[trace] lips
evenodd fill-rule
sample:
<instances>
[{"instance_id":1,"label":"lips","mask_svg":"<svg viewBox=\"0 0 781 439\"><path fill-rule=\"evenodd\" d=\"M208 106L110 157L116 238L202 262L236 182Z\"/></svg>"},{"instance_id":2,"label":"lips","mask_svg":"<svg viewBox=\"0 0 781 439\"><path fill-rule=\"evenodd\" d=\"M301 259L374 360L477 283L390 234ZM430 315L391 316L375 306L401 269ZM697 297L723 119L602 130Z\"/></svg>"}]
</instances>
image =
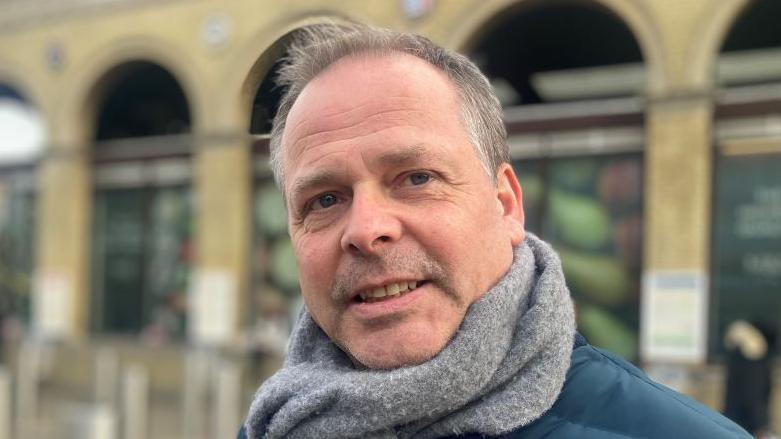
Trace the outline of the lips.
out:
<instances>
[{"instance_id":1,"label":"lips","mask_svg":"<svg viewBox=\"0 0 781 439\"><path fill-rule=\"evenodd\" d=\"M385 319L394 316L399 316L415 309L415 303L422 298L427 296L430 292L427 287L430 282L423 280L399 280L382 284L376 283L365 286L356 293L347 308L349 315L367 324L388 323ZM411 284L413 288L409 289Z\"/></svg>"},{"instance_id":2,"label":"lips","mask_svg":"<svg viewBox=\"0 0 781 439\"><path fill-rule=\"evenodd\" d=\"M397 297L407 292L415 289L418 285L418 281L399 281L380 286L366 289L360 292L357 296L363 301L369 303L375 302L381 300L385 300Z\"/></svg>"}]
</instances>

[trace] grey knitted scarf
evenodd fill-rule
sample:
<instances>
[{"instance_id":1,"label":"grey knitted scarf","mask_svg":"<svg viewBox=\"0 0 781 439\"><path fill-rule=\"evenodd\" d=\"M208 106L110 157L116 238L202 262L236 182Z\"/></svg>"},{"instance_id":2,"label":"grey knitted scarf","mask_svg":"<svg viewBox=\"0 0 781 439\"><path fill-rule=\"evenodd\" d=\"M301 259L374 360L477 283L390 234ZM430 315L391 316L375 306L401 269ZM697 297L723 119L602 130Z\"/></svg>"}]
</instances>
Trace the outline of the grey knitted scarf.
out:
<instances>
[{"instance_id":1,"label":"grey knitted scarf","mask_svg":"<svg viewBox=\"0 0 781 439\"><path fill-rule=\"evenodd\" d=\"M314 322L307 312L303 312L291 337L289 354L282 369L264 383L256 394L245 425L249 438L433 438L468 433L498 435L530 423L552 406L562 386L568 369L574 334L574 311L558 258L550 246L528 233L524 243L515 249L512 266L506 275L482 297L471 305L457 333L438 355L423 364L389 370L359 370Z\"/></svg>"}]
</instances>

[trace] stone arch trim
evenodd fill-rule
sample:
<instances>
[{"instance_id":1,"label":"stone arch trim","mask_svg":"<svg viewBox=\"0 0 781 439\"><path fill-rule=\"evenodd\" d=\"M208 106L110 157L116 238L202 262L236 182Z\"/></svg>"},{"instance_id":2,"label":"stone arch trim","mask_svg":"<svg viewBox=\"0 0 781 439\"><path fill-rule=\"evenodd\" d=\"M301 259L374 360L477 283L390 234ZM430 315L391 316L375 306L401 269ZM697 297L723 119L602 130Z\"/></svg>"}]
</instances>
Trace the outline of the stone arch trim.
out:
<instances>
[{"instance_id":1,"label":"stone arch trim","mask_svg":"<svg viewBox=\"0 0 781 439\"><path fill-rule=\"evenodd\" d=\"M12 63L4 62L6 61L0 58L0 83L5 84L16 90L25 100L28 104L39 111L45 118L44 105L47 101L39 93L39 88L34 86L27 80L25 75L21 71L21 67L15 68Z\"/></svg>"},{"instance_id":2,"label":"stone arch trim","mask_svg":"<svg viewBox=\"0 0 781 439\"><path fill-rule=\"evenodd\" d=\"M236 128L243 133L248 132L252 101L259 85L276 59L282 53L281 41L289 34L297 29L310 25L321 23L342 23L359 21L368 22L361 17L357 18L349 17L341 12L323 11L316 11L279 20L277 25L260 29L257 33L247 40L248 42L236 52L234 61L227 65L232 67L226 75L226 98L232 100L224 108L230 109L228 116L239 124Z\"/></svg>"},{"instance_id":3,"label":"stone arch trim","mask_svg":"<svg viewBox=\"0 0 781 439\"><path fill-rule=\"evenodd\" d=\"M191 119L193 133L200 133L203 122L205 99L203 92L205 82L195 68L196 64L189 59L186 48L179 48L171 45L165 41L142 36L135 36L107 42L91 56L87 57L90 61L85 67L74 72L63 84L67 84L67 90L56 115L55 135L57 144L65 148L84 149L90 144L96 118L96 106L99 99L105 92L106 81L113 70L126 63L136 61L153 63L169 72L181 87L187 101Z\"/></svg>"},{"instance_id":4,"label":"stone arch trim","mask_svg":"<svg viewBox=\"0 0 781 439\"><path fill-rule=\"evenodd\" d=\"M696 88L703 90L709 90L716 86L716 63L719 57L721 47L735 23L746 9L751 7L752 0L723 0L717 8L706 8L706 12L701 18L688 51L691 62L690 67L687 71L688 75L687 81Z\"/></svg>"},{"instance_id":5,"label":"stone arch trim","mask_svg":"<svg viewBox=\"0 0 781 439\"><path fill-rule=\"evenodd\" d=\"M665 59L665 53L660 32L646 6L640 2L629 0L578 0L579 4L597 3L613 13L629 30L633 35L639 46L648 74L646 84L646 89L649 94L658 93L666 87L669 81L669 76ZM448 47L461 51L469 51L484 34L489 31L495 20L510 8L535 7L544 5L544 1L536 0L493 0L483 2L477 7L469 9L464 15L458 18L461 22L459 26L454 26L454 31L445 42Z\"/></svg>"}]
</instances>

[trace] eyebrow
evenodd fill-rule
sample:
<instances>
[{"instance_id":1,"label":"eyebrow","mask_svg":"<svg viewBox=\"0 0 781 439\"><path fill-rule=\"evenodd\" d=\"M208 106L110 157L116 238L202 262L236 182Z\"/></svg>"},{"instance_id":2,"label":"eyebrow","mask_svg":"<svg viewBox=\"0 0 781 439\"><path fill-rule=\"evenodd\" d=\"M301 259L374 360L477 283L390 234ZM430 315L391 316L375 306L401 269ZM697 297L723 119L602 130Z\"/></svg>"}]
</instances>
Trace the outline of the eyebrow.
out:
<instances>
[{"instance_id":1,"label":"eyebrow","mask_svg":"<svg viewBox=\"0 0 781 439\"><path fill-rule=\"evenodd\" d=\"M393 167L403 166L404 165L417 162L423 159L437 160L439 162L447 162L439 154L435 154L423 144L414 144L414 145L397 148L380 154L373 159L373 162L377 164L388 164ZM291 197L291 201L295 201L295 194L304 193L308 191L312 188L329 184L340 178L341 173L335 172L331 170L319 170L311 174L297 179L293 184L290 191Z\"/></svg>"}]
</instances>

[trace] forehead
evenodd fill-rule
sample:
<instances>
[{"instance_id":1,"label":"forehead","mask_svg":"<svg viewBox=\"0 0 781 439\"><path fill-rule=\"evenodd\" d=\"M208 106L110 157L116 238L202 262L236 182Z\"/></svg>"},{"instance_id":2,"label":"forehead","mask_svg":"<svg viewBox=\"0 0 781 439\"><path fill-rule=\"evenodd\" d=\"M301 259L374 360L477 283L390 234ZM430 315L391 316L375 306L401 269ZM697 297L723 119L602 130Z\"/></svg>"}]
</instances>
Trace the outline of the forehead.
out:
<instances>
[{"instance_id":1,"label":"forehead","mask_svg":"<svg viewBox=\"0 0 781 439\"><path fill-rule=\"evenodd\" d=\"M404 98L421 99L434 97L445 100L447 104L456 103L457 99L455 88L446 74L426 61L412 55L394 52L387 54L359 54L345 57L335 62L321 72L306 85L299 96L288 117L289 122L309 114L306 110L312 106L312 94L322 104L335 110L345 110L360 104L381 104L386 98ZM304 100L308 105L298 105Z\"/></svg>"},{"instance_id":2,"label":"forehead","mask_svg":"<svg viewBox=\"0 0 781 439\"><path fill-rule=\"evenodd\" d=\"M301 93L289 113L282 139L283 154L286 167L304 151L312 147L342 139L346 136L367 136L388 128L409 125L419 125L424 118L431 127L461 125L460 103L456 89L444 73L423 60L409 54L396 53L384 55L359 55L343 58L330 66L311 81Z\"/></svg>"}]
</instances>

